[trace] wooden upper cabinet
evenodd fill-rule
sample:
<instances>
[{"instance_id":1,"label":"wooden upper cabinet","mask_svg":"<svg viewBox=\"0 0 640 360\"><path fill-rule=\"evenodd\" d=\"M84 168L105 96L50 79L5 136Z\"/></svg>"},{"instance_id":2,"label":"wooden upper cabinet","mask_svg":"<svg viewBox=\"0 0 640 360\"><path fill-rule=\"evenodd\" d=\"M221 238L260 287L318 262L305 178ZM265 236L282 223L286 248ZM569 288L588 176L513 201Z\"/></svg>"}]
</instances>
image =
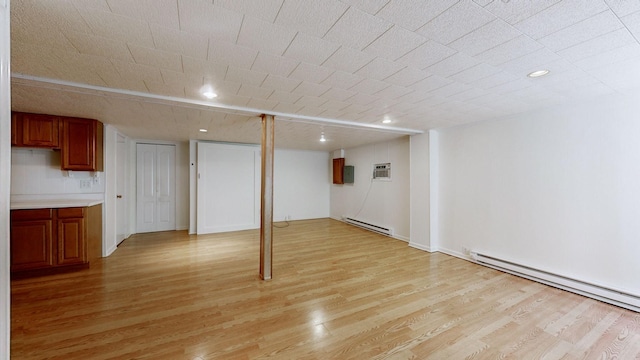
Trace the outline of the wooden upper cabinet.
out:
<instances>
[{"instance_id":1,"label":"wooden upper cabinet","mask_svg":"<svg viewBox=\"0 0 640 360\"><path fill-rule=\"evenodd\" d=\"M62 141L61 152L61 167L63 170L86 171L103 171L103 127L102 123L96 120L77 118L65 118L62 119L62 133L61 137Z\"/></svg>"},{"instance_id":2,"label":"wooden upper cabinet","mask_svg":"<svg viewBox=\"0 0 640 360\"><path fill-rule=\"evenodd\" d=\"M334 159L333 160L333 184L344 184L344 179L343 172L344 168L345 160L344 158L336 158Z\"/></svg>"},{"instance_id":3,"label":"wooden upper cabinet","mask_svg":"<svg viewBox=\"0 0 640 360\"><path fill-rule=\"evenodd\" d=\"M20 113L12 113L12 145L18 146L52 148L56 149L60 147L59 138L59 130L60 118L56 116L40 114Z\"/></svg>"}]
</instances>

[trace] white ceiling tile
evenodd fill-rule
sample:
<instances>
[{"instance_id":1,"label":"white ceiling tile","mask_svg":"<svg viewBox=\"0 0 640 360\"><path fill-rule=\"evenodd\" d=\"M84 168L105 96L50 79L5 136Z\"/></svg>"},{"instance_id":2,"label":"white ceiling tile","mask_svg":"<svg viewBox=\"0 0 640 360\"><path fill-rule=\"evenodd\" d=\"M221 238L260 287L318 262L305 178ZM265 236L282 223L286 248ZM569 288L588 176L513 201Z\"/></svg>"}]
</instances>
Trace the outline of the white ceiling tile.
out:
<instances>
[{"instance_id":1,"label":"white ceiling tile","mask_svg":"<svg viewBox=\"0 0 640 360\"><path fill-rule=\"evenodd\" d=\"M474 56L483 52L494 48L502 44L519 36L520 32L502 20L497 19L489 23L472 32L449 44L450 47L455 49L468 55Z\"/></svg>"},{"instance_id":2,"label":"white ceiling tile","mask_svg":"<svg viewBox=\"0 0 640 360\"><path fill-rule=\"evenodd\" d=\"M225 80L227 81L238 82L242 84L247 84L251 85L260 86L266 78L268 74L251 70L240 68L233 66L229 66L226 75Z\"/></svg>"},{"instance_id":3,"label":"white ceiling tile","mask_svg":"<svg viewBox=\"0 0 640 360\"><path fill-rule=\"evenodd\" d=\"M379 37L366 47L363 51L391 60L395 60L403 56L426 42L428 40L423 37L398 26L394 26Z\"/></svg>"},{"instance_id":4,"label":"white ceiling tile","mask_svg":"<svg viewBox=\"0 0 640 360\"><path fill-rule=\"evenodd\" d=\"M214 41L220 40L235 43L243 20L243 15L212 4L211 2L197 1L179 1L180 29L187 32L191 32L205 35ZM250 21L246 20L245 25Z\"/></svg>"},{"instance_id":5,"label":"white ceiling tile","mask_svg":"<svg viewBox=\"0 0 640 360\"><path fill-rule=\"evenodd\" d=\"M370 14L375 14L390 1L388 0L341 0L342 2L351 6L354 8L364 11Z\"/></svg>"},{"instance_id":6,"label":"white ceiling tile","mask_svg":"<svg viewBox=\"0 0 640 360\"><path fill-rule=\"evenodd\" d=\"M448 77L452 75L477 65L480 63L477 59L473 58L462 53L457 53L439 62L424 69L427 73L438 75L442 77Z\"/></svg>"},{"instance_id":7,"label":"white ceiling tile","mask_svg":"<svg viewBox=\"0 0 640 360\"><path fill-rule=\"evenodd\" d=\"M324 37L325 40L340 44L347 47L360 50L372 42L390 28L393 25L385 21L374 16L354 8L349 8L347 11L329 31Z\"/></svg>"},{"instance_id":8,"label":"white ceiling tile","mask_svg":"<svg viewBox=\"0 0 640 360\"><path fill-rule=\"evenodd\" d=\"M361 68L374 59L374 55L367 54L361 51L345 47L341 47L326 61L322 65L326 67L330 67L339 70L350 73L354 73Z\"/></svg>"},{"instance_id":9,"label":"white ceiling tile","mask_svg":"<svg viewBox=\"0 0 640 360\"><path fill-rule=\"evenodd\" d=\"M411 85L428 77L430 75L426 72L409 66L384 79L384 81L395 85L402 86L407 86Z\"/></svg>"},{"instance_id":10,"label":"white ceiling tile","mask_svg":"<svg viewBox=\"0 0 640 360\"><path fill-rule=\"evenodd\" d=\"M155 47L161 50L169 51L199 59L206 59L209 45L209 39L204 35L189 33L175 29L168 28L156 25L150 25Z\"/></svg>"},{"instance_id":11,"label":"white ceiling tile","mask_svg":"<svg viewBox=\"0 0 640 360\"><path fill-rule=\"evenodd\" d=\"M395 99L396 101L400 102L404 102L412 104L414 104L424 100L429 97L430 97L429 93L426 91L420 91L414 90L414 91L406 94Z\"/></svg>"},{"instance_id":12,"label":"white ceiling tile","mask_svg":"<svg viewBox=\"0 0 640 360\"><path fill-rule=\"evenodd\" d=\"M593 56L584 58L581 60L575 62L575 65L584 70L586 70L613 65L619 62L630 60L640 61L640 44L636 43L631 44L607 51L601 52Z\"/></svg>"},{"instance_id":13,"label":"white ceiling tile","mask_svg":"<svg viewBox=\"0 0 640 360\"><path fill-rule=\"evenodd\" d=\"M437 75L433 75L416 83L408 86L413 89L419 93L426 93L433 90L444 86L449 84L453 82L452 80L448 79L442 77Z\"/></svg>"},{"instance_id":14,"label":"white ceiling tile","mask_svg":"<svg viewBox=\"0 0 640 360\"><path fill-rule=\"evenodd\" d=\"M375 58L375 59L358 70L355 74L364 77L378 80L382 80L392 75L401 70L403 66L394 62L387 60L383 58Z\"/></svg>"},{"instance_id":15,"label":"white ceiling tile","mask_svg":"<svg viewBox=\"0 0 640 360\"><path fill-rule=\"evenodd\" d=\"M94 34L99 36L136 44L143 46L152 47L154 46L153 40L148 23L141 20L120 15L115 14L111 12L100 11L92 8L82 8L78 11L89 26Z\"/></svg>"},{"instance_id":16,"label":"white ceiling tile","mask_svg":"<svg viewBox=\"0 0 640 360\"><path fill-rule=\"evenodd\" d=\"M178 14L178 6L176 0L138 0L134 2L127 0L107 0L110 10L117 14L131 17L133 16L143 18L152 24L158 24L175 29L179 29L180 24Z\"/></svg>"},{"instance_id":17,"label":"white ceiling tile","mask_svg":"<svg viewBox=\"0 0 640 360\"><path fill-rule=\"evenodd\" d=\"M392 85L388 87L387 87L376 93L373 95L386 99L395 99L402 96L414 91L415 90L402 86Z\"/></svg>"},{"instance_id":18,"label":"white ceiling tile","mask_svg":"<svg viewBox=\"0 0 640 360\"><path fill-rule=\"evenodd\" d=\"M379 97L368 94L363 93L361 92L357 92L354 96L349 99L350 102L357 105L363 106L367 106L367 107L373 103L379 100Z\"/></svg>"},{"instance_id":19,"label":"white ceiling tile","mask_svg":"<svg viewBox=\"0 0 640 360\"><path fill-rule=\"evenodd\" d=\"M339 45L323 40L319 38L302 33L298 33L283 55L284 57L309 63L319 65L324 62L338 49Z\"/></svg>"},{"instance_id":20,"label":"white ceiling tile","mask_svg":"<svg viewBox=\"0 0 640 360\"><path fill-rule=\"evenodd\" d=\"M294 103L297 105L302 105L306 107L310 106L311 107L319 107L321 106L329 100L323 98L311 96L305 96L307 95L303 96Z\"/></svg>"},{"instance_id":21,"label":"white ceiling tile","mask_svg":"<svg viewBox=\"0 0 640 360\"><path fill-rule=\"evenodd\" d=\"M294 89L299 85L300 85L302 81L294 79L283 77L276 75L269 74L264 81L261 86L268 89L278 90L287 92L291 92Z\"/></svg>"},{"instance_id":22,"label":"white ceiling tile","mask_svg":"<svg viewBox=\"0 0 640 360\"><path fill-rule=\"evenodd\" d=\"M294 38L296 31L261 20L253 18L245 17L237 40L237 44L242 45L261 51L273 54L281 55L286 49ZM233 38L232 42L236 41Z\"/></svg>"},{"instance_id":23,"label":"white ceiling tile","mask_svg":"<svg viewBox=\"0 0 640 360\"><path fill-rule=\"evenodd\" d=\"M446 58L456 53L456 50L431 40L430 40L398 59L397 62L417 68L422 69L441 61Z\"/></svg>"},{"instance_id":24,"label":"white ceiling tile","mask_svg":"<svg viewBox=\"0 0 640 360\"><path fill-rule=\"evenodd\" d=\"M319 116L325 109L323 108L309 105L307 106L303 106L298 112L298 114L309 116Z\"/></svg>"},{"instance_id":25,"label":"white ceiling tile","mask_svg":"<svg viewBox=\"0 0 640 360\"><path fill-rule=\"evenodd\" d=\"M139 79L144 80L155 83L163 83L162 75L159 69L149 66L143 64L139 64L113 59L112 58L111 62L119 74L121 78L126 79Z\"/></svg>"},{"instance_id":26,"label":"white ceiling tile","mask_svg":"<svg viewBox=\"0 0 640 360\"><path fill-rule=\"evenodd\" d=\"M500 71L474 81L468 83L474 87L486 89L491 89L495 87L518 79L518 77L508 72Z\"/></svg>"},{"instance_id":27,"label":"white ceiling tile","mask_svg":"<svg viewBox=\"0 0 640 360\"><path fill-rule=\"evenodd\" d=\"M330 76L334 71L334 70L328 68L302 62L295 69L289 76L289 77L300 80L314 83L319 84Z\"/></svg>"},{"instance_id":28,"label":"white ceiling tile","mask_svg":"<svg viewBox=\"0 0 640 360\"><path fill-rule=\"evenodd\" d=\"M317 97L329 90L330 88L329 86L313 83L303 81L300 85L293 90L293 93L297 94L302 95Z\"/></svg>"},{"instance_id":29,"label":"white ceiling tile","mask_svg":"<svg viewBox=\"0 0 640 360\"><path fill-rule=\"evenodd\" d=\"M155 82L145 81L145 85L150 93L158 94L166 96L181 97L185 97L185 92L183 87L172 85L168 85L162 82L157 83Z\"/></svg>"},{"instance_id":30,"label":"white ceiling tile","mask_svg":"<svg viewBox=\"0 0 640 360\"><path fill-rule=\"evenodd\" d=\"M484 8L491 12L495 15L511 24L514 24L526 19L563 0L537 0L535 1L493 1L485 6Z\"/></svg>"},{"instance_id":31,"label":"white ceiling tile","mask_svg":"<svg viewBox=\"0 0 640 360\"><path fill-rule=\"evenodd\" d=\"M633 35L636 39L640 39L640 12L636 12L622 18L621 20Z\"/></svg>"},{"instance_id":32,"label":"white ceiling tile","mask_svg":"<svg viewBox=\"0 0 640 360\"><path fill-rule=\"evenodd\" d=\"M492 21L495 20L495 16L485 10L481 7L470 0L461 0L441 14L416 31L417 33L446 45Z\"/></svg>"},{"instance_id":33,"label":"white ceiling tile","mask_svg":"<svg viewBox=\"0 0 640 360\"><path fill-rule=\"evenodd\" d=\"M224 64L247 69L251 68L258 54L257 50L248 47L237 45L236 44L223 41L210 41L207 59L211 61L215 61Z\"/></svg>"},{"instance_id":34,"label":"white ceiling tile","mask_svg":"<svg viewBox=\"0 0 640 360\"><path fill-rule=\"evenodd\" d=\"M527 55L512 60L499 65L500 68L511 72L515 75L520 75L524 76L533 71L544 69L551 63L555 63L561 60L561 57L545 48L541 49Z\"/></svg>"},{"instance_id":35,"label":"white ceiling tile","mask_svg":"<svg viewBox=\"0 0 640 360\"><path fill-rule=\"evenodd\" d=\"M353 91L365 94L372 95L382 90L391 85L381 81L370 79L366 79L349 89Z\"/></svg>"},{"instance_id":36,"label":"white ceiling tile","mask_svg":"<svg viewBox=\"0 0 640 360\"><path fill-rule=\"evenodd\" d=\"M457 101L464 102L471 99L481 96L482 96L487 94L487 90L475 87L473 87L456 94L455 93L455 98Z\"/></svg>"},{"instance_id":37,"label":"white ceiling tile","mask_svg":"<svg viewBox=\"0 0 640 360\"><path fill-rule=\"evenodd\" d=\"M519 35L519 36L497 46L476 55L474 58L492 65L498 65L517 58L524 56L541 49L543 45L536 41L524 35Z\"/></svg>"},{"instance_id":38,"label":"white ceiling tile","mask_svg":"<svg viewBox=\"0 0 640 360\"><path fill-rule=\"evenodd\" d=\"M263 88L258 86L250 85L243 83L238 91L237 95L245 97L263 99L267 100L272 93L275 90Z\"/></svg>"},{"instance_id":39,"label":"white ceiling tile","mask_svg":"<svg viewBox=\"0 0 640 360\"><path fill-rule=\"evenodd\" d=\"M299 112L303 107L303 106L292 104L280 102L271 110L278 112L290 114L294 114ZM280 137L276 135L276 138L281 139Z\"/></svg>"},{"instance_id":40,"label":"white ceiling tile","mask_svg":"<svg viewBox=\"0 0 640 360\"><path fill-rule=\"evenodd\" d=\"M113 58L132 62L133 58L129 49L125 43L119 40L114 40L96 36L81 32L74 31L66 33L66 38L70 41L74 48L78 50L82 54L86 54L104 57L107 58ZM95 46L96 42L100 44L100 46Z\"/></svg>"},{"instance_id":41,"label":"white ceiling tile","mask_svg":"<svg viewBox=\"0 0 640 360\"><path fill-rule=\"evenodd\" d=\"M328 110L339 111L340 111L350 105L348 102L339 101L335 100L330 100L322 104L322 107Z\"/></svg>"},{"instance_id":42,"label":"white ceiling tile","mask_svg":"<svg viewBox=\"0 0 640 360\"><path fill-rule=\"evenodd\" d=\"M252 65L251 70L262 72L269 73L281 76L287 76L297 67L300 62L294 60L288 59L278 55L274 55L266 52L260 52Z\"/></svg>"},{"instance_id":43,"label":"white ceiling tile","mask_svg":"<svg viewBox=\"0 0 640 360\"><path fill-rule=\"evenodd\" d=\"M543 10L532 16L521 21L514 25L518 29L534 39L538 39L579 22L608 9L607 5L601 0L564 0L553 5Z\"/></svg>"},{"instance_id":44,"label":"white ceiling tile","mask_svg":"<svg viewBox=\"0 0 640 360\"><path fill-rule=\"evenodd\" d=\"M216 80L223 81L226 75L228 67L227 65L217 63L199 59L192 58L185 56L182 57L182 62L185 74L189 76L199 76Z\"/></svg>"},{"instance_id":45,"label":"white ceiling tile","mask_svg":"<svg viewBox=\"0 0 640 360\"><path fill-rule=\"evenodd\" d=\"M475 66L464 70L449 77L449 79L455 80L456 82L465 83L467 84L497 73L500 72L500 69L490 65L483 63L481 63Z\"/></svg>"},{"instance_id":46,"label":"white ceiling tile","mask_svg":"<svg viewBox=\"0 0 640 360\"><path fill-rule=\"evenodd\" d=\"M576 45L594 38L619 29L623 26L618 18L610 11L605 11L577 23L541 38L538 41L552 51L558 51Z\"/></svg>"},{"instance_id":47,"label":"white ceiling tile","mask_svg":"<svg viewBox=\"0 0 640 360\"><path fill-rule=\"evenodd\" d=\"M602 52L637 43L633 36L630 35L626 28L617 30L589 40L563 50L556 53L571 62L575 62L585 58L597 55Z\"/></svg>"},{"instance_id":48,"label":"white ceiling tile","mask_svg":"<svg viewBox=\"0 0 640 360\"><path fill-rule=\"evenodd\" d=\"M637 58L611 64L589 70L588 73L609 87L621 92L632 92L635 94L639 90L640 78L640 62Z\"/></svg>"},{"instance_id":49,"label":"white ceiling tile","mask_svg":"<svg viewBox=\"0 0 640 360\"><path fill-rule=\"evenodd\" d=\"M348 8L348 6L336 0L310 1L285 0L274 23L300 31L319 38L322 38L327 32L345 12Z\"/></svg>"},{"instance_id":50,"label":"white ceiling tile","mask_svg":"<svg viewBox=\"0 0 640 360\"><path fill-rule=\"evenodd\" d=\"M182 71L182 63L181 56L175 53L139 46L130 43L128 46L136 63L155 67L161 69L166 69L176 71Z\"/></svg>"},{"instance_id":51,"label":"white ceiling tile","mask_svg":"<svg viewBox=\"0 0 640 360\"><path fill-rule=\"evenodd\" d=\"M236 12L241 13L273 23L283 2L283 0L262 0L258 1L252 0L215 0L214 4Z\"/></svg>"},{"instance_id":52,"label":"white ceiling tile","mask_svg":"<svg viewBox=\"0 0 640 360\"><path fill-rule=\"evenodd\" d=\"M393 23L412 31L416 30L431 20L445 11L460 0L441 0L435 1L413 0L390 0L376 15Z\"/></svg>"},{"instance_id":53,"label":"white ceiling tile","mask_svg":"<svg viewBox=\"0 0 640 360\"><path fill-rule=\"evenodd\" d=\"M513 93L519 91L523 91L530 88L535 87L535 84L530 81L530 79L523 76L524 77L517 77L513 80L496 86L491 89L493 93Z\"/></svg>"},{"instance_id":54,"label":"white ceiling tile","mask_svg":"<svg viewBox=\"0 0 640 360\"><path fill-rule=\"evenodd\" d=\"M303 96L298 94L282 91L276 90L269 96L268 100L278 101L280 103L284 103L293 104L299 99ZM298 106L299 110L300 106Z\"/></svg>"},{"instance_id":55,"label":"white ceiling tile","mask_svg":"<svg viewBox=\"0 0 640 360\"><path fill-rule=\"evenodd\" d=\"M322 97L328 99L338 101L346 101L350 98L356 94L356 92L348 90L346 90L338 88L331 88L326 92L322 94Z\"/></svg>"},{"instance_id":56,"label":"white ceiling tile","mask_svg":"<svg viewBox=\"0 0 640 360\"><path fill-rule=\"evenodd\" d=\"M635 12L640 12L640 2L636 1L622 0L606 0L607 5L615 12L617 16L622 17L629 15Z\"/></svg>"},{"instance_id":57,"label":"white ceiling tile","mask_svg":"<svg viewBox=\"0 0 640 360\"><path fill-rule=\"evenodd\" d=\"M336 87L342 89L348 89L352 87L358 83L364 80L364 78L350 73L339 70L330 75L327 79L322 82L322 84L332 87Z\"/></svg>"},{"instance_id":58,"label":"white ceiling tile","mask_svg":"<svg viewBox=\"0 0 640 360\"><path fill-rule=\"evenodd\" d=\"M456 82L452 83L429 92L430 96L442 97L443 98L451 97L455 95L469 90L473 88L472 86L462 83Z\"/></svg>"}]
</instances>

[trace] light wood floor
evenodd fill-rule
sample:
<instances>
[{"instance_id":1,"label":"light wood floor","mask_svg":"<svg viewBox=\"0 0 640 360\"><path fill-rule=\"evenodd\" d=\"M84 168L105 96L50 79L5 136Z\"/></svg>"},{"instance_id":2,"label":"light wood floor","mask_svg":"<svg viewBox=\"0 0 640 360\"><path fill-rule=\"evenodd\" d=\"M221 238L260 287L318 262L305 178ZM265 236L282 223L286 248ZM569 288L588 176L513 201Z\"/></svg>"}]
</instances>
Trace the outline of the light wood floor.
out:
<instances>
[{"instance_id":1,"label":"light wood floor","mask_svg":"<svg viewBox=\"0 0 640 360\"><path fill-rule=\"evenodd\" d=\"M440 253L432 254L408 247L404 242L381 236L329 219L292 222L288 228L275 229L273 281L259 281L259 231L250 231L191 237L183 231L137 235L125 241L112 256L92 264L91 269L75 273L12 281L12 359L237 359L497 359L640 359L640 314L512 276Z\"/></svg>"}]
</instances>

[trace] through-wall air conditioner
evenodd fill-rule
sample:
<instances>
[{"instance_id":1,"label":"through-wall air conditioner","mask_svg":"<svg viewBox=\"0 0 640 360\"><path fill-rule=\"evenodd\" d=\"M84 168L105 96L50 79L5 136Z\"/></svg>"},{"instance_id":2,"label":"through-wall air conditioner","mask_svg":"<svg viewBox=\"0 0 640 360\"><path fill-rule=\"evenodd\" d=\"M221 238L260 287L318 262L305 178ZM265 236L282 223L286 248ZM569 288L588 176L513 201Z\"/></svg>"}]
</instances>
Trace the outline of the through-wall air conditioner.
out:
<instances>
[{"instance_id":1,"label":"through-wall air conditioner","mask_svg":"<svg viewBox=\"0 0 640 360\"><path fill-rule=\"evenodd\" d=\"M380 163L378 164L374 164L373 171L373 179L378 180L391 180L391 164L389 163Z\"/></svg>"}]
</instances>

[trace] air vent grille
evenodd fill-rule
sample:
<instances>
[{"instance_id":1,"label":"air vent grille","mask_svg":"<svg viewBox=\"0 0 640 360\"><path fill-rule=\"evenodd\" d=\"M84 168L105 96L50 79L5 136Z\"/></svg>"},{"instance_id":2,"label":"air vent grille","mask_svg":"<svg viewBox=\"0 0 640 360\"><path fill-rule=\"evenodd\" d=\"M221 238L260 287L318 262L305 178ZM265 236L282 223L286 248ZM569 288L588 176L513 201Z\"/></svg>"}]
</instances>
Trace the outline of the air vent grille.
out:
<instances>
[{"instance_id":1,"label":"air vent grille","mask_svg":"<svg viewBox=\"0 0 640 360\"><path fill-rule=\"evenodd\" d=\"M378 163L380 164L375 164L373 170L373 179L382 180L390 180L391 178L391 164L389 163Z\"/></svg>"}]
</instances>

